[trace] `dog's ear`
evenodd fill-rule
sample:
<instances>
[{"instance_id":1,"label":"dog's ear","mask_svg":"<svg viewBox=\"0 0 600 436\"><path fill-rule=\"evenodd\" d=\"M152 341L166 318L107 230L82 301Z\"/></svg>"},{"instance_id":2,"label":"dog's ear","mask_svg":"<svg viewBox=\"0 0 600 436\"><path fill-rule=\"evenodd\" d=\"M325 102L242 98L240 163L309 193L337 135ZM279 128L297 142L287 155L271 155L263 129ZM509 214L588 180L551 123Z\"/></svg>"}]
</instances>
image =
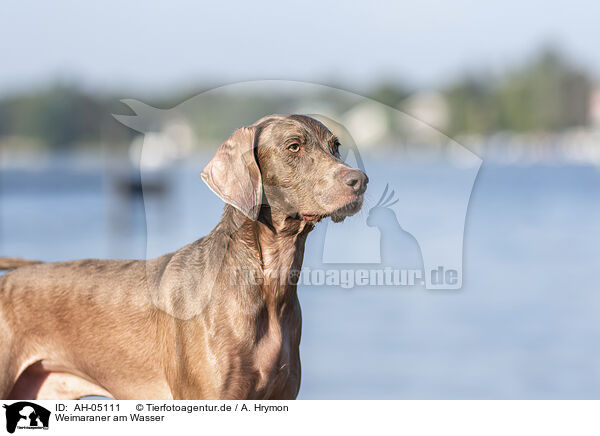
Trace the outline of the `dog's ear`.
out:
<instances>
[{"instance_id":1,"label":"dog's ear","mask_svg":"<svg viewBox=\"0 0 600 436\"><path fill-rule=\"evenodd\" d=\"M221 145L212 159L203 170L201 176L203 180L209 187L214 192L223 200L236 208L253 220L257 219L262 201L262 183L260 171L254 155L255 127L242 127L235 131L232 136Z\"/></svg>"}]
</instances>

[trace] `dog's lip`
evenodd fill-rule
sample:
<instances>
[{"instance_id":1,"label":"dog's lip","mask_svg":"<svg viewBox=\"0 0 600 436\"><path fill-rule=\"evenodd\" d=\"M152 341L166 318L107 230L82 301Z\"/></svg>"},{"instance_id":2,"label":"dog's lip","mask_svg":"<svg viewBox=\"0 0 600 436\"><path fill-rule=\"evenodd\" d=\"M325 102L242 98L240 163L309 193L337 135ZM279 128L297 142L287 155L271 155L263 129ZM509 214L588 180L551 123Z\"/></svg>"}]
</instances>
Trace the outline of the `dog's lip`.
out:
<instances>
[{"instance_id":1,"label":"dog's lip","mask_svg":"<svg viewBox=\"0 0 600 436\"><path fill-rule=\"evenodd\" d=\"M363 202L362 196L360 197L352 200L335 210L332 214L337 213L341 213L348 212L350 213L356 209L360 208L362 205L362 200Z\"/></svg>"},{"instance_id":2,"label":"dog's lip","mask_svg":"<svg viewBox=\"0 0 600 436\"><path fill-rule=\"evenodd\" d=\"M318 222L324 218L334 215L341 215L346 216L355 213L355 209L359 209L362 205L362 195L360 197L352 200L342 206L331 212L324 214L307 214L303 213L299 214L301 218L309 222L314 223Z\"/></svg>"},{"instance_id":3,"label":"dog's lip","mask_svg":"<svg viewBox=\"0 0 600 436\"><path fill-rule=\"evenodd\" d=\"M302 214L302 218L310 222L316 222L323 218L323 215L315 214Z\"/></svg>"}]
</instances>

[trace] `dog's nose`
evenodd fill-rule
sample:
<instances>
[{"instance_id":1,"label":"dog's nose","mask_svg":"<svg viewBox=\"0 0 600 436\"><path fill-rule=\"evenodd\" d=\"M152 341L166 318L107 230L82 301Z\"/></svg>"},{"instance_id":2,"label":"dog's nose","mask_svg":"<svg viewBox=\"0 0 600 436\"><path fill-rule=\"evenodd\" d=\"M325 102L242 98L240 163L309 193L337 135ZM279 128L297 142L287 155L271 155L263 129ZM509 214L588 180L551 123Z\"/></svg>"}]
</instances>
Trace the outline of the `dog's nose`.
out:
<instances>
[{"instance_id":1,"label":"dog's nose","mask_svg":"<svg viewBox=\"0 0 600 436\"><path fill-rule=\"evenodd\" d=\"M365 192L367 184L369 180L367 176L361 171L357 169L351 169L346 172L342 177L345 184L358 194L361 194Z\"/></svg>"}]
</instances>

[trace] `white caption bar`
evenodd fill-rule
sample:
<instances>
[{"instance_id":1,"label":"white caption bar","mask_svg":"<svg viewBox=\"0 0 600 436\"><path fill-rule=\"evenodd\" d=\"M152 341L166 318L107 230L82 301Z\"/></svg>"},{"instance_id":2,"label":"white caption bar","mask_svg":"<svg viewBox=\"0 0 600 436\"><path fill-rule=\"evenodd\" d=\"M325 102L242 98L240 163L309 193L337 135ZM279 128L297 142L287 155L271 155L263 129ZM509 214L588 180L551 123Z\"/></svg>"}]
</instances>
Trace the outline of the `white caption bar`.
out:
<instances>
[{"instance_id":1,"label":"white caption bar","mask_svg":"<svg viewBox=\"0 0 600 436\"><path fill-rule=\"evenodd\" d=\"M184 434L202 435L239 434L269 434L310 436L320 434L393 434L424 435L530 435L534 434L555 435L575 434L579 436L600 434L600 401L297 401L293 402L275 401L36 401L32 402L0 401L5 407L0 420L2 427L12 426L13 434L20 436L32 435L102 435L135 433L147 435ZM0 434L5 434L11 428L1 428Z\"/></svg>"}]
</instances>

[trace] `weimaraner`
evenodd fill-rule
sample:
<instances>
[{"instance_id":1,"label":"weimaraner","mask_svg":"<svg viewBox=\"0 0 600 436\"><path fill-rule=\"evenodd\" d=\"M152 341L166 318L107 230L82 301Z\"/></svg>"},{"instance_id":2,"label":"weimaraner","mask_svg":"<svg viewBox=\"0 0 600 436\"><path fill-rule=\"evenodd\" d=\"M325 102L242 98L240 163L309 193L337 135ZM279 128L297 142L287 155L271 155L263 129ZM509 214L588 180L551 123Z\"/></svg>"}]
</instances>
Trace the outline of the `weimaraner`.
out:
<instances>
[{"instance_id":1,"label":"weimaraner","mask_svg":"<svg viewBox=\"0 0 600 436\"><path fill-rule=\"evenodd\" d=\"M360 210L368 179L362 171L350 167L340 160L338 139L319 121L303 115L271 115L238 130L224 142L202 172L202 180L226 203L222 218L210 234L174 252L149 260L82 260L53 263L44 263L12 258L0 258L0 269L14 269L0 277L0 397L6 399L73 399L88 395L101 395L121 399L295 399L300 388L300 356L301 315L296 283L302 263L306 237L318 221L329 216L336 223Z\"/></svg>"}]
</instances>

